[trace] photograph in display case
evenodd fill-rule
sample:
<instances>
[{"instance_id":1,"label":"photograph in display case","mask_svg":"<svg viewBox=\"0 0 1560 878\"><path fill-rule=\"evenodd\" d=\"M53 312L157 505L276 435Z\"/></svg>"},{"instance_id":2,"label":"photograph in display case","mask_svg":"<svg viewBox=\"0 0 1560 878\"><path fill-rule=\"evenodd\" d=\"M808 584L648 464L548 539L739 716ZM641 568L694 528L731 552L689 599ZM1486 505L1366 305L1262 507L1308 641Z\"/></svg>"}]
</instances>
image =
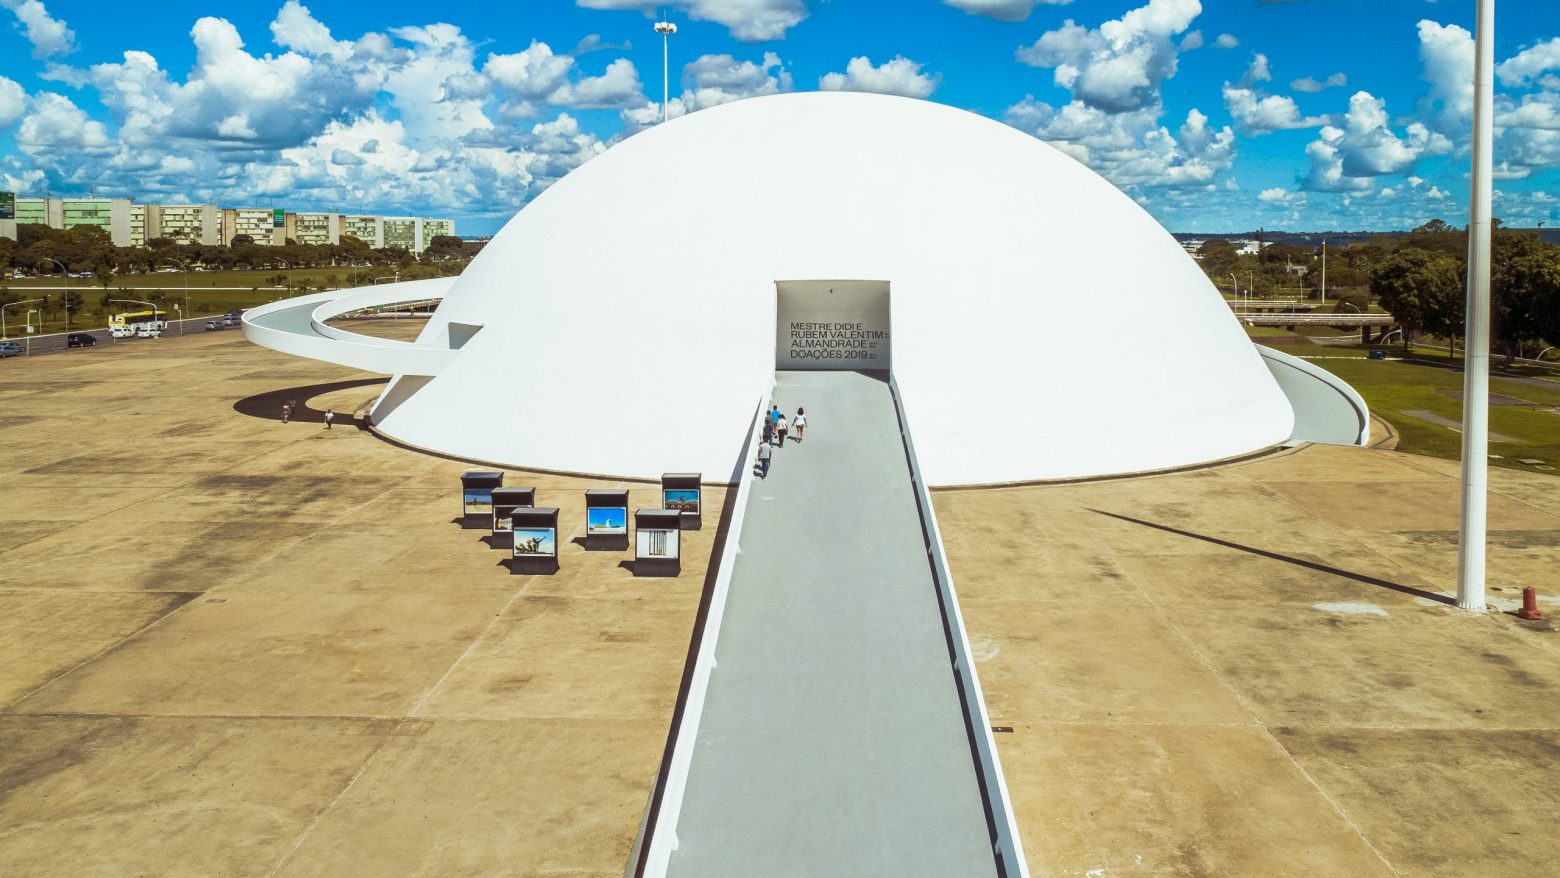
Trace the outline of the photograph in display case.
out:
<instances>
[{"instance_id":1,"label":"photograph in display case","mask_svg":"<svg viewBox=\"0 0 1560 878\"><path fill-rule=\"evenodd\" d=\"M698 513L700 509L700 491L696 489L663 489L663 508L686 513Z\"/></svg>"},{"instance_id":2,"label":"photograph in display case","mask_svg":"<svg viewBox=\"0 0 1560 878\"><path fill-rule=\"evenodd\" d=\"M465 514L479 514L491 512L492 508L492 488L465 488L463 492L463 507Z\"/></svg>"},{"instance_id":3,"label":"photograph in display case","mask_svg":"<svg viewBox=\"0 0 1560 878\"><path fill-rule=\"evenodd\" d=\"M513 508L498 507L494 509L493 533L512 532L512 520Z\"/></svg>"},{"instance_id":4,"label":"photograph in display case","mask_svg":"<svg viewBox=\"0 0 1560 878\"><path fill-rule=\"evenodd\" d=\"M587 533L591 535L627 535L627 507L589 507L587 511Z\"/></svg>"},{"instance_id":5,"label":"photograph in display case","mask_svg":"<svg viewBox=\"0 0 1560 878\"><path fill-rule=\"evenodd\" d=\"M636 555L640 558L649 559L674 559L679 557L679 548L680 532L675 530L641 529L637 531Z\"/></svg>"},{"instance_id":6,"label":"photograph in display case","mask_svg":"<svg viewBox=\"0 0 1560 878\"><path fill-rule=\"evenodd\" d=\"M556 555L556 531L552 528L517 528L512 531L514 557L552 557Z\"/></svg>"}]
</instances>

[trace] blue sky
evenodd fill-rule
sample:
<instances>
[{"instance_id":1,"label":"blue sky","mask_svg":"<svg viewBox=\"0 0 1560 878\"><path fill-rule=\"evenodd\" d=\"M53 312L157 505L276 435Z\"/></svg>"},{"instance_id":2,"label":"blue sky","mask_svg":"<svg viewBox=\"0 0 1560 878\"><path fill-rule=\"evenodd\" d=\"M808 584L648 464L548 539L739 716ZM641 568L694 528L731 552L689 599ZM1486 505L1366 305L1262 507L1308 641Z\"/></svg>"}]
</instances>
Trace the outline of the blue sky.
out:
<instances>
[{"instance_id":1,"label":"blue sky","mask_svg":"<svg viewBox=\"0 0 1560 878\"><path fill-rule=\"evenodd\" d=\"M693 0L659 5L632 0L555 0L500 4L298 2L114 4L57 0L0 0L0 186L25 195L93 193L142 199L456 216L461 234L489 234L552 181L659 118L661 47L651 25L658 13L679 24L671 43L673 115L761 94L827 88L880 91L951 104L1007 122L1068 152L1125 189L1173 231L1406 228L1436 216L1461 223L1466 207L1474 0L899 0ZM1560 224L1560 4L1552 0L1500 0L1497 27L1497 214L1513 225Z\"/></svg>"}]
</instances>

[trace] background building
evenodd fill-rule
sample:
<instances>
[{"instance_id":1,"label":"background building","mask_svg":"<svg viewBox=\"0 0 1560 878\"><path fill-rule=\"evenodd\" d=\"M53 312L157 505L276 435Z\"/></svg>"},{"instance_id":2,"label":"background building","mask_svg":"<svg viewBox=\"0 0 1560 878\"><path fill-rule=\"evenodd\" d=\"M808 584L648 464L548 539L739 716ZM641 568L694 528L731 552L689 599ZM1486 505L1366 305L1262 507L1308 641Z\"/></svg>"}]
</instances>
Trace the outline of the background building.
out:
<instances>
[{"instance_id":1,"label":"background building","mask_svg":"<svg viewBox=\"0 0 1560 878\"><path fill-rule=\"evenodd\" d=\"M293 213L283 208L222 208L215 204L133 204L129 198L16 198L14 193L0 193L0 237L16 239L18 225L39 224L62 230L88 224L102 228L116 246L145 246L147 242L161 237L182 244L229 245L237 235L248 235L256 245L283 246L289 239L307 245L339 245L343 235L355 236L374 248L400 247L419 255L435 236L456 234L453 218L389 217L318 212Z\"/></svg>"},{"instance_id":2,"label":"background building","mask_svg":"<svg viewBox=\"0 0 1560 878\"><path fill-rule=\"evenodd\" d=\"M9 238L15 240L17 236L15 214L15 195L11 192L0 192L0 237Z\"/></svg>"},{"instance_id":3,"label":"background building","mask_svg":"<svg viewBox=\"0 0 1560 878\"><path fill-rule=\"evenodd\" d=\"M68 229L84 225L96 226L102 229L117 246L131 246L131 204L128 198L99 199L95 198L15 198L15 224L41 224L60 229Z\"/></svg>"}]
</instances>

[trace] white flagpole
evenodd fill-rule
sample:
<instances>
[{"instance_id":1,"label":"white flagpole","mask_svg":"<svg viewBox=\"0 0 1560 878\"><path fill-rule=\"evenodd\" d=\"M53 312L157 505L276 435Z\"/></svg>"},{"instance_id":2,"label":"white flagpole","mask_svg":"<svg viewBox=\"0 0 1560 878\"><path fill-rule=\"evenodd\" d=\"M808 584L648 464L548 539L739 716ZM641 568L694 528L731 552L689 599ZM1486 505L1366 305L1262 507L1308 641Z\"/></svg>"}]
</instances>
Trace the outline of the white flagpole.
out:
<instances>
[{"instance_id":1,"label":"white flagpole","mask_svg":"<svg viewBox=\"0 0 1560 878\"><path fill-rule=\"evenodd\" d=\"M1488 466L1488 391L1493 119L1493 56L1494 0L1477 0L1475 79L1470 206L1463 406L1461 512L1459 540L1457 601L1460 608L1479 611L1486 608L1485 593Z\"/></svg>"}]
</instances>

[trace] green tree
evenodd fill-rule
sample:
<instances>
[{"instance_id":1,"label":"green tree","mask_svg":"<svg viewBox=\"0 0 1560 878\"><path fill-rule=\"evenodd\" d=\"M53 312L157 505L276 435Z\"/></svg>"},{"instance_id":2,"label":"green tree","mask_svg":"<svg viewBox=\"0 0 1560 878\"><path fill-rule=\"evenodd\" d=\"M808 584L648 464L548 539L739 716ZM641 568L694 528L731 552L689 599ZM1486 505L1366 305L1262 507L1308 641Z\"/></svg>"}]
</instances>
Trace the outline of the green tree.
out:
<instances>
[{"instance_id":1,"label":"green tree","mask_svg":"<svg viewBox=\"0 0 1560 878\"><path fill-rule=\"evenodd\" d=\"M1560 341L1560 248L1545 248L1515 258L1498 265L1492 275L1492 333L1503 343L1509 363L1522 343L1543 339L1552 342Z\"/></svg>"},{"instance_id":2,"label":"green tree","mask_svg":"<svg viewBox=\"0 0 1560 878\"><path fill-rule=\"evenodd\" d=\"M1389 256L1371 273L1371 291L1402 325L1405 348L1419 330L1449 337L1460 337L1463 323L1463 279L1461 262L1448 254L1416 248L1405 248Z\"/></svg>"}]
</instances>

